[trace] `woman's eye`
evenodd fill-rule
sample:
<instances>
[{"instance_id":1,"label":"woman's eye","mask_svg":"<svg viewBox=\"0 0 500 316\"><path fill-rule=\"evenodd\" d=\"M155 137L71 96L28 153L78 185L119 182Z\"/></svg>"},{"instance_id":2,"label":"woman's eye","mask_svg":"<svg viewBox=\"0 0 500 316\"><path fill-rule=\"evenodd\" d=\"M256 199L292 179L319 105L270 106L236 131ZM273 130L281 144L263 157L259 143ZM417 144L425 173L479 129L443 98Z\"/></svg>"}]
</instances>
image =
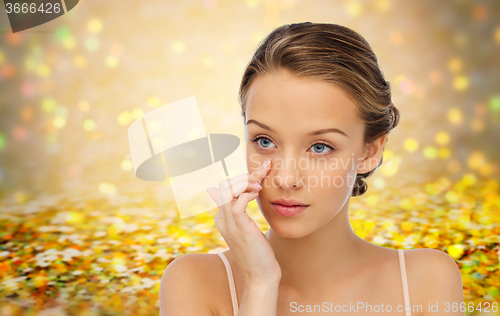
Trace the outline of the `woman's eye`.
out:
<instances>
[{"instance_id":1,"label":"woman's eye","mask_svg":"<svg viewBox=\"0 0 500 316\"><path fill-rule=\"evenodd\" d=\"M321 143L316 143L318 144L314 144L311 148L313 148L315 150L315 153L321 154L332 150L332 148L331 147ZM322 151L325 149L330 149L326 151ZM317 152L316 151L317 150Z\"/></svg>"},{"instance_id":2,"label":"woman's eye","mask_svg":"<svg viewBox=\"0 0 500 316\"><path fill-rule=\"evenodd\" d=\"M270 145L274 143L272 141L268 139L263 137L260 137L255 140L259 146L263 147L264 148L270 148Z\"/></svg>"},{"instance_id":3,"label":"woman's eye","mask_svg":"<svg viewBox=\"0 0 500 316\"><path fill-rule=\"evenodd\" d=\"M313 148L315 154L322 154L330 152L335 150L335 148L331 146L321 143L317 143L313 145L309 148ZM271 146L275 144L269 139L265 137L258 137L254 139L251 141L259 145L258 146L258 147L263 148L274 148Z\"/></svg>"}]
</instances>

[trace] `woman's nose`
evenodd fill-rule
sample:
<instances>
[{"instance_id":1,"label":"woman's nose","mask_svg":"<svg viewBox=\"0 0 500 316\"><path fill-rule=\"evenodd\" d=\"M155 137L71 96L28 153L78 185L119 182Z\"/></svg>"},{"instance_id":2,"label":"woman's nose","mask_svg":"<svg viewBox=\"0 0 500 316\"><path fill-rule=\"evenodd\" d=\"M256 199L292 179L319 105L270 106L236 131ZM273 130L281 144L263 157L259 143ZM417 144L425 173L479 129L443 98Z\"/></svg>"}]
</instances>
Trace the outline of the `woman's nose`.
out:
<instances>
[{"instance_id":1,"label":"woman's nose","mask_svg":"<svg viewBox=\"0 0 500 316\"><path fill-rule=\"evenodd\" d=\"M301 172L297 158L294 157L282 158L282 160L278 158L279 161L273 163L273 169L276 169L275 174L273 178L273 184L283 189L289 189L298 188L302 186L301 181Z\"/></svg>"}]
</instances>

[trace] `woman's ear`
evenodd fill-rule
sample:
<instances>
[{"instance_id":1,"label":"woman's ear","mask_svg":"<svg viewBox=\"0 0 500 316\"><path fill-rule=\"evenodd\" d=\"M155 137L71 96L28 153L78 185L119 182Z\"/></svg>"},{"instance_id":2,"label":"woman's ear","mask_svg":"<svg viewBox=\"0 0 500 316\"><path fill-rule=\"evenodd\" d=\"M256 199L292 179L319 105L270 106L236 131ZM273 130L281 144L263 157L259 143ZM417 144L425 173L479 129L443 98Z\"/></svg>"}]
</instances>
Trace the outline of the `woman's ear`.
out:
<instances>
[{"instance_id":1,"label":"woman's ear","mask_svg":"<svg viewBox=\"0 0 500 316\"><path fill-rule=\"evenodd\" d=\"M363 174L371 171L377 167L381 161L383 152L384 146L387 140L387 135L383 135L375 140L371 143L366 146L365 152L365 156L358 166L358 174Z\"/></svg>"}]
</instances>

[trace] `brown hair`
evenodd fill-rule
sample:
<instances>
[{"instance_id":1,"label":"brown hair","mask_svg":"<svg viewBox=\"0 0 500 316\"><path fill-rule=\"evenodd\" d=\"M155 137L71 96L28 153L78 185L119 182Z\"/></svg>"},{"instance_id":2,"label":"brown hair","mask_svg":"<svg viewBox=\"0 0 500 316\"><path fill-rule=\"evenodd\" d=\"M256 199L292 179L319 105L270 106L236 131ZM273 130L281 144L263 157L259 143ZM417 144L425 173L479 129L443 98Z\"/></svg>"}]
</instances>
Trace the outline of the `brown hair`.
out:
<instances>
[{"instance_id":1,"label":"brown hair","mask_svg":"<svg viewBox=\"0 0 500 316\"><path fill-rule=\"evenodd\" d=\"M298 77L314 78L332 83L341 88L354 99L358 106L357 114L365 123L364 142L368 144L388 133L399 123L400 111L392 104L390 85L384 78L383 73L379 68L377 59L368 42L358 33L346 27L337 24L323 23L302 22L280 26L270 33L259 45L253 57L247 66L240 85L239 94L239 102L241 106L241 114L245 120L246 99L251 86L256 77L262 74L270 74L285 70ZM373 173L382 163L382 158L379 165L368 173L358 174L352 192L352 196L358 196L364 194L368 188L364 179Z\"/></svg>"}]
</instances>

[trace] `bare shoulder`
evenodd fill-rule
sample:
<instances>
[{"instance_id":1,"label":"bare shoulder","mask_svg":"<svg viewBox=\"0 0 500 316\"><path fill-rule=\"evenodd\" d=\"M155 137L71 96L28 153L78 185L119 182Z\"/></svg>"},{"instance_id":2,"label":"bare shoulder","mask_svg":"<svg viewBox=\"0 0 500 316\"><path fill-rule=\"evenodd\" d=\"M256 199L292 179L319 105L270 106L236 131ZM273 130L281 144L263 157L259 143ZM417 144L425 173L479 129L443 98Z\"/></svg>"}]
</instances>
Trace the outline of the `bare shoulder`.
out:
<instances>
[{"instance_id":1,"label":"bare shoulder","mask_svg":"<svg viewBox=\"0 0 500 316\"><path fill-rule=\"evenodd\" d=\"M160 284L160 316L175 315L216 315L213 296L214 290L214 280L217 276L217 260L221 261L216 254L186 254L172 261L164 271Z\"/></svg>"},{"instance_id":2,"label":"bare shoulder","mask_svg":"<svg viewBox=\"0 0 500 316\"><path fill-rule=\"evenodd\" d=\"M439 313L447 306L451 307L454 302L458 307L463 300L463 287L461 274L458 266L453 258L443 251L426 248L404 250L406 268L408 280L410 296L419 304L423 306L425 311L429 304L439 304L440 308ZM455 313L450 310L446 315L464 315L459 310Z\"/></svg>"}]
</instances>

